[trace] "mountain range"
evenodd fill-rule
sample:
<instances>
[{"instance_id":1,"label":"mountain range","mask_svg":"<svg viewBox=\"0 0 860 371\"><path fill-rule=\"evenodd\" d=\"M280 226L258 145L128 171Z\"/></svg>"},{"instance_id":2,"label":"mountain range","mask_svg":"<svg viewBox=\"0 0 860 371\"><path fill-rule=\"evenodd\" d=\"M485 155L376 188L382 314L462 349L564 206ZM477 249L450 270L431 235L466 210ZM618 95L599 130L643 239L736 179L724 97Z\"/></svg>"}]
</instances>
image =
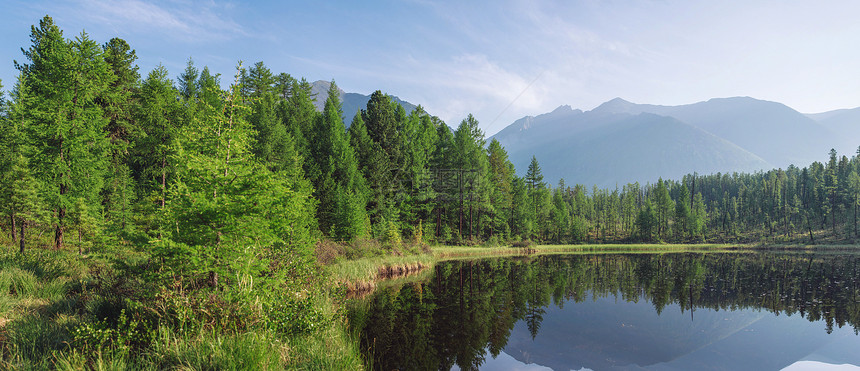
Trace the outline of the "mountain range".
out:
<instances>
[{"instance_id":1,"label":"mountain range","mask_svg":"<svg viewBox=\"0 0 860 371\"><path fill-rule=\"evenodd\" d=\"M805 115L783 104L744 97L714 99L689 105L669 106L637 104L616 98L586 112L562 106L549 113L519 119L493 136L507 149L511 160L520 174L524 174L533 155L537 158L546 181L552 183L564 178L566 182L605 187L620 186L629 182L655 182L659 177L677 179L688 173L708 174L713 173L750 172L795 166L804 167L815 161L825 161L830 148L835 148L840 154L853 155L860 143L860 108Z\"/></svg>"}]
</instances>

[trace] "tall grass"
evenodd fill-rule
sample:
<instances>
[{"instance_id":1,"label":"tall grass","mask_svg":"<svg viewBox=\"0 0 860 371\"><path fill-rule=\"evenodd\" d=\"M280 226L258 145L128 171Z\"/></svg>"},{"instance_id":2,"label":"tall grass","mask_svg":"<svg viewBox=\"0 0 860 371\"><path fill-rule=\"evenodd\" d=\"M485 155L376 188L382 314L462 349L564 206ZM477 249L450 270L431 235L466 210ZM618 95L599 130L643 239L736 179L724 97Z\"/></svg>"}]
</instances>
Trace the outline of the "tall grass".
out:
<instances>
[{"instance_id":1,"label":"tall grass","mask_svg":"<svg viewBox=\"0 0 860 371\"><path fill-rule=\"evenodd\" d=\"M293 337L286 341L289 348L288 361L290 367L303 370L360 370L364 369L357 338L349 332L343 307L335 302L333 293L329 290L324 292L314 300L314 305L325 315L336 319L331 326L327 326L316 333Z\"/></svg>"},{"instance_id":2,"label":"tall grass","mask_svg":"<svg viewBox=\"0 0 860 371\"><path fill-rule=\"evenodd\" d=\"M339 282L372 281L376 279L380 267L406 266L414 264L421 264L424 266L430 266L434 263L436 259L433 254L422 253L417 255L401 256L388 255L354 260L349 260L341 261L327 268L331 275L333 280Z\"/></svg>"},{"instance_id":3,"label":"tall grass","mask_svg":"<svg viewBox=\"0 0 860 371\"><path fill-rule=\"evenodd\" d=\"M65 370L199 370L362 369L362 360L355 341L348 334L345 318L338 312L334 295L327 292L315 298L311 305L327 319L314 328L297 334L284 333L262 325L250 324L244 328L208 326L203 313L193 312L187 320L201 322L196 325L174 327L170 319L158 319L136 327L117 324L116 312L126 309L134 313L136 320L160 317L174 312L158 312L158 308L138 307L155 301L160 293L134 276L146 260L145 254L119 248L114 253L97 251L81 256L73 252L32 249L20 254L10 246L0 246L0 369L27 370L57 369ZM78 337L82 328L93 340L104 334L100 341L87 342ZM198 306L189 311L213 309ZM244 299L234 299L240 302L226 304L237 306ZM143 331L134 335L127 331Z\"/></svg>"}]
</instances>

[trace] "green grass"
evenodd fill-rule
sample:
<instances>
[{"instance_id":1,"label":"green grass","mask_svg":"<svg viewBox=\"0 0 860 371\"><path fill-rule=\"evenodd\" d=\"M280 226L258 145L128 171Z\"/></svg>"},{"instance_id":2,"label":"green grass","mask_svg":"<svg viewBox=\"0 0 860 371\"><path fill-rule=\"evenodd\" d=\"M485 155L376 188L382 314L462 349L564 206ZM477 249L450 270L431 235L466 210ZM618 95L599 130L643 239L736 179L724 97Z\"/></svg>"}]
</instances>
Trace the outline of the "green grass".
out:
<instances>
[{"instance_id":1,"label":"green grass","mask_svg":"<svg viewBox=\"0 0 860 371\"><path fill-rule=\"evenodd\" d=\"M98 344L81 343L76 331L87 327L92 335L106 324L96 313L107 313L124 300L122 289L147 290L144 286L121 286L118 293L113 286L125 272L119 268L133 266L147 259L145 254L120 248L103 253L97 251L81 256L75 252L32 249L21 255L11 246L0 246L0 369L29 370L57 369L62 370L270 370L292 369L313 370L342 370L363 369L362 359L355 339L348 331L345 317L339 311L332 288L321 288L323 294L314 294L311 306L327 320L319 321L311 331L296 335L287 335L260 327L243 330L227 330L198 326L187 329L161 325L144 333L148 345L132 349L125 342L114 340ZM106 330L113 336L130 336L115 324ZM156 310L144 307L139 313Z\"/></svg>"},{"instance_id":2,"label":"green grass","mask_svg":"<svg viewBox=\"0 0 860 371\"><path fill-rule=\"evenodd\" d=\"M375 280L380 267L397 266L406 266L419 263L429 267L437 260L434 253L434 255L422 253L417 255L399 256L390 255L365 258L354 260L344 260L327 267L327 271L331 274L332 279L336 282L348 282L371 281Z\"/></svg>"},{"instance_id":3,"label":"green grass","mask_svg":"<svg viewBox=\"0 0 860 371\"><path fill-rule=\"evenodd\" d=\"M336 318L332 326L328 326L312 334L290 337L286 343L288 350L287 356L289 368L305 370L363 370L364 366L358 345L357 338L349 332L345 316L339 312L341 308L333 299L331 292L327 292L315 299L315 307L325 315Z\"/></svg>"}]
</instances>

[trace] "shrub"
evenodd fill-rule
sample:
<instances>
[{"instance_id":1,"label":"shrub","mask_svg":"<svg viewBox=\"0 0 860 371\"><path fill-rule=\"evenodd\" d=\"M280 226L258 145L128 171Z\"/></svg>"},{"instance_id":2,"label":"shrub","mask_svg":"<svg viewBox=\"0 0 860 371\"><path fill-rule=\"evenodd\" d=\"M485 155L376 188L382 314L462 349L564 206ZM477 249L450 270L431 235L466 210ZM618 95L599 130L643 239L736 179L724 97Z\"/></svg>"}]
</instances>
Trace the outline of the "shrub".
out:
<instances>
[{"instance_id":1,"label":"shrub","mask_svg":"<svg viewBox=\"0 0 860 371\"><path fill-rule=\"evenodd\" d=\"M318 262L324 265L329 265L336 262L340 258L346 256L346 248L343 244L327 239L322 239L315 245L315 255Z\"/></svg>"}]
</instances>

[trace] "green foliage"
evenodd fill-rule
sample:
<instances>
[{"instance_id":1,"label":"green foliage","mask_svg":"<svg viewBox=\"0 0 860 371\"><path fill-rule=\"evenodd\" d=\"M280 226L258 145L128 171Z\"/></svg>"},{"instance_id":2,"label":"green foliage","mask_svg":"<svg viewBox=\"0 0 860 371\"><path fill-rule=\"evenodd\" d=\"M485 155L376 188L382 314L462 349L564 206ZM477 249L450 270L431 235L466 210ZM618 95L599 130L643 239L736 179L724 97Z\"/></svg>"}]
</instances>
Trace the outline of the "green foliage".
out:
<instances>
[{"instance_id":1,"label":"green foliage","mask_svg":"<svg viewBox=\"0 0 860 371\"><path fill-rule=\"evenodd\" d=\"M400 231L395 222L390 220L389 220L387 224L387 228L385 232L383 240L392 246L397 247L401 246L402 242Z\"/></svg>"},{"instance_id":2,"label":"green foliage","mask_svg":"<svg viewBox=\"0 0 860 371\"><path fill-rule=\"evenodd\" d=\"M256 278L266 277L277 283L270 273L271 264L290 255L309 256L311 251L311 223L306 215L314 206L301 180L275 176L258 162L250 151L252 130L239 112L243 109L238 98L238 87L234 85L232 91L225 96L224 111L205 110L207 114L180 132L173 144L175 149L176 179L170 189L163 220L171 221L160 229L165 238L155 245L158 256L163 260L164 268L181 275L208 274L216 288L219 276L229 280L237 274L248 274Z\"/></svg>"},{"instance_id":3,"label":"green foliage","mask_svg":"<svg viewBox=\"0 0 860 371\"><path fill-rule=\"evenodd\" d=\"M45 16L40 23L40 28L33 27L31 34L32 46L24 53L30 63L18 66L23 76L21 81L32 98L20 101L28 126L24 129L33 146L31 161L37 179L45 185L45 199L57 212L55 239L55 248L63 247L66 209L71 206L76 198L81 197L89 204L98 204L104 181L109 143L104 134L104 129L109 123L99 102L116 78L103 57L103 50L84 33L72 41L66 41L50 17Z\"/></svg>"}]
</instances>

